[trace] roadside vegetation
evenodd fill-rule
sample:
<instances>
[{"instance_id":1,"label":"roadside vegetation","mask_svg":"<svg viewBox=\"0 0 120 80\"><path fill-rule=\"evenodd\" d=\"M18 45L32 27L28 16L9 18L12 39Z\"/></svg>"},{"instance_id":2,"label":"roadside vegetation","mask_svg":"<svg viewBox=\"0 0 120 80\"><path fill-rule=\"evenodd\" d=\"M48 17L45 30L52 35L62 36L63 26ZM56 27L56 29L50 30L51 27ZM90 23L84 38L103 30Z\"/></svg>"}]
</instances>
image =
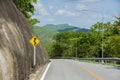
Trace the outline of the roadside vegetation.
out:
<instances>
[{"instance_id":1,"label":"roadside vegetation","mask_svg":"<svg viewBox=\"0 0 120 80\"><path fill-rule=\"evenodd\" d=\"M28 21L32 26L40 22L40 21L34 18L31 17L33 16L35 11L34 4L36 4L38 0L12 0L16 6L17 8L18 9L24 14Z\"/></svg>"},{"instance_id":2,"label":"roadside vegetation","mask_svg":"<svg viewBox=\"0 0 120 80\"><path fill-rule=\"evenodd\" d=\"M118 17L120 16L116 17L116 21L114 23L108 22L104 23L102 22L98 22L91 27L89 32L85 33L87 32L76 32L72 31L57 33L53 38L51 50L49 54L51 58L58 57L74 57L76 56L76 52L77 52L77 56L80 58L101 58L102 56L102 39L103 41L103 49L104 49L103 53L104 53L103 57L106 58L120 58L120 17Z\"/></svg>"}]
</instances>

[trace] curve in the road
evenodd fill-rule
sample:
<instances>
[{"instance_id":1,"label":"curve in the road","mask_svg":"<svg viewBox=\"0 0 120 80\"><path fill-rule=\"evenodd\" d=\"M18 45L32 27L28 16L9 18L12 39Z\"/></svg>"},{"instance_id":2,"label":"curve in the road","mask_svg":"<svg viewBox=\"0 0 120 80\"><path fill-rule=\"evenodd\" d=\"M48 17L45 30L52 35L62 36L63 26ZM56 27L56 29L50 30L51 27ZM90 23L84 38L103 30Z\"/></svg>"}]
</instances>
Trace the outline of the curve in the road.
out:
<instances>
[{"instance_id":1,"label":"curve in the road","mask_svg":"<svg viewBox=\"0 0 120 80\"><path fill-rule=\"evenodd\" d=\"M109 66L100 64L96 64L81 62L73 60L63 59L53 59L51 60L52 64L50 66L50 68L49 68L45 77L44 80L57 80L55 79L60 80L120 80L120 70L113 67L114 66Z\"/></svg>"}]
</instances>

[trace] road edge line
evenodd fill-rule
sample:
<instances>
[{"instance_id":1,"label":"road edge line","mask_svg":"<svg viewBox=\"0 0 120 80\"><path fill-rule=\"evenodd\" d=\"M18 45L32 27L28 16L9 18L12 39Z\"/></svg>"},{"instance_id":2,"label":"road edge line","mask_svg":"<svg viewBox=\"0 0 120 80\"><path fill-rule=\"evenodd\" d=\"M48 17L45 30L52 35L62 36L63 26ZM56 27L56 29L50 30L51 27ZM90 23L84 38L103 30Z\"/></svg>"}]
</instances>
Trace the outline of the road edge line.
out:
<instances>
[{"instance_id":1,"label":"road edge line","mask_svg":"<svg viewBox=\"0 0 120 80\"><path fill-rule=\"evenodd\" d=\"M41 78L40 79L40 80L44 80L45 77L50 66L52 62L50 62L47 66Z\"/></svg>"}]
</instances>

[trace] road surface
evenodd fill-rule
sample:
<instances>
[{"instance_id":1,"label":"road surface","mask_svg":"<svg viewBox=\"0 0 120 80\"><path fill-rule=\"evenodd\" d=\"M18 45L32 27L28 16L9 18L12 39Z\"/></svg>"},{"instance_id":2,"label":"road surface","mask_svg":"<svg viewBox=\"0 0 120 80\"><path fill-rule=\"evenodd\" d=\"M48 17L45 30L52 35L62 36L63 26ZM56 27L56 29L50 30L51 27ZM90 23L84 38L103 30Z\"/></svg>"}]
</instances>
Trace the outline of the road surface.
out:
<instances>
[{"instance_id":1,"label":"road surface","mask_svg":"<svg viewBox=\"0 0 120 80\"><path fill-rule=\"evenodd\" d=\"M51 64L44 79L45 80L120 80L120 69L118 69L112 66L109 66L100 64L96 64L81 62L76 61L72 60L64 59L55 59L51 60L52 63Z\"/></svg>"}]
</instances>

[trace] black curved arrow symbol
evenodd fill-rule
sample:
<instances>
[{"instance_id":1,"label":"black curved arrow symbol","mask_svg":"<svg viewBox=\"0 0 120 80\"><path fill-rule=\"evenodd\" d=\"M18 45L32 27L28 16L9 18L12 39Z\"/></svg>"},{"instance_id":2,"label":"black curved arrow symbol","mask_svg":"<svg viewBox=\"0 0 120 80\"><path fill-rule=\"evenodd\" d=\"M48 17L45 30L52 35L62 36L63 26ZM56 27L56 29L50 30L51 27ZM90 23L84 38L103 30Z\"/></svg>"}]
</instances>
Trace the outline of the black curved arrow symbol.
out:
<instances>
[{"instance_id":1,"label":"black curved arrow symbol","mask_svg":"<svg viewBox=\"0 0 120 80\"><path fill-rule=\"evenodd\" d=\"M36 45L36 38L34 38L34 45Z\"/></svg>"}]
</instances>

